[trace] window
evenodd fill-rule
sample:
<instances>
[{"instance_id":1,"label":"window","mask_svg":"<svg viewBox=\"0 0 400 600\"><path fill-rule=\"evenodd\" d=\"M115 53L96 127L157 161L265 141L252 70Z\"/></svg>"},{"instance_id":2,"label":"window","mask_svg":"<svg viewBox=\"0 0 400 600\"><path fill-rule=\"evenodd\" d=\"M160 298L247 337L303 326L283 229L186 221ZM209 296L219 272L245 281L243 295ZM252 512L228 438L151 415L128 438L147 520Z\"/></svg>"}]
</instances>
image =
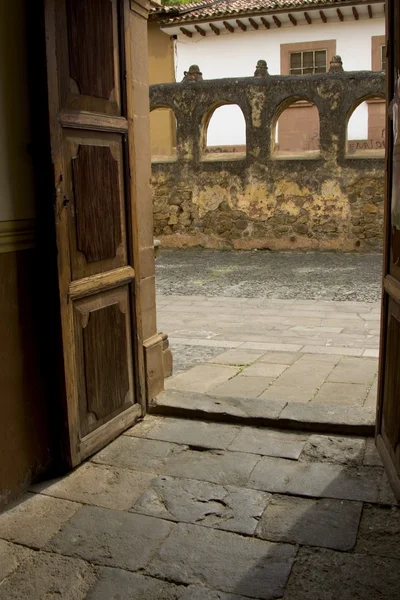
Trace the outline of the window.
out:
<instances>
[{"instance_id":1,"label":"window","mask_svg":"<svg viewBox=\"0 0 400 600\"><path fill-rule=\"evenodd\" d=\"M384 71L386 70L386 45L382 45L381 48L381 70Z\"/></svg>"},{"instance_id":2,"label":"window","mask_svg":"<svg viewBox=\"0 0 400 600\"><path fill-rule=\"evenodd\" d=\"M327 73L327 49L321 49L319 50L310 50L302 52L290 52L290 75L297 75L321 73Z\"/></svg>"},{"instance_id":3,"label":"window","mask_svg":"<svg viewBox=\"0 0 400 600\"><path fill-rule=\"evenodd\" d=\"M371 36L371 69L374 71L382 71L386 70L386 42L385 35L378 36Z\"/></svg>"},{"instance_id":4,"label":"window","mask_svg":"<svg viewBox=\"0 0 400 600\"><path fill-rule=\"evenodd\" d=\"M336 40L327 39L310 42L299 42L280 45L280 61L281 67L280 71L282 75L296 75L325 73L328 71L330 62L336 54Z\"/></svg>"}]
</instances>

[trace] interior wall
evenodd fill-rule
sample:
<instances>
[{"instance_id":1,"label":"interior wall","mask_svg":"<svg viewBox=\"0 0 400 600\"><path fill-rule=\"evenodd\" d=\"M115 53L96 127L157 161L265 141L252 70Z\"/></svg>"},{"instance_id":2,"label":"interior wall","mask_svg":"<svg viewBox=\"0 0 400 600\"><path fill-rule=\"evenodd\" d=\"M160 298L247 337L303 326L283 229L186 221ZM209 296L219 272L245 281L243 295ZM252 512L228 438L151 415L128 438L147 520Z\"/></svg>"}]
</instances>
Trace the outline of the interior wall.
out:
<instances>
[{"instance_id":1,"label":"interior wall","mask_svg":"<svg viewBox=\"0 0 400 600\"><path fill-rule=\"evenodd\" d=\"M34 244L34 219L35 213L33 171L30 149L30 131L26 8L24 0L13 0L0 15L0 242L0 487L0 510L17 495L27 487L35 476L49 468L52 459L50 426L46 398L46 373L42 364L39 340L44 338L43 324L37 316L36 307L46 301L43 289L42 297L38 296L40 264Z\"/></svg>"}]
</instances>

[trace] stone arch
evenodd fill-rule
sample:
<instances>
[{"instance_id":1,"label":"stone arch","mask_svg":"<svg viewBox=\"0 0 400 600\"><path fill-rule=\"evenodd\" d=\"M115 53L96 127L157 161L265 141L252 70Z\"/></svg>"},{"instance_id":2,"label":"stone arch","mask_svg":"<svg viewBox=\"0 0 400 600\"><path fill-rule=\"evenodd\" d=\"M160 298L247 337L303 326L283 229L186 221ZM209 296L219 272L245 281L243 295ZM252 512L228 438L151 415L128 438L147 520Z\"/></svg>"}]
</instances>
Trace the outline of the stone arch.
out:
<instances>
[{"instance_id":1,"label":"stone arch","mask_svg":"<svg viewBox=\"0 0 400 600\"><path fill-rule=\"evenodd\" d=\"M170 106L164 105L151 106L150 113L150 130L151 156L152 162L168 162L177 160L177 121L174 110Z\"/></svg>"},{"instance_id":2,"label":"stone arch","mask_svg":"<svg viewBox=\"0 0 400 600\"><path fill-rule=\"evenodd\" d=\"M311 98L304 96L291 96L283 101L279 106L274 116L272 124L272 155L276 158L311 158L319 156L320 150L320 115L318 107Z\"/></svg>"},{"instance_id":3,"label":"stone arch","mask_svg":"<svg viewBox=\"0 0 400 600\"><path fill-rule=\"evenodd\" d=\"M230 159L240 159L246 157L246 120L244 112L240 105L232 101L219 101L212 104L205 113L202 120L201 131L201 152L203 159L217 159L221 160Z\"/></svg>"},{"instance_id":4,"label":"stone arch","mask_svg":"<svg viewBox=\"0 0 400 600\"><path fill-rule=\"evenodd\" d=\"M348 158L369 158L384 157L385 151L386 103L384 94L369 94L361 97L353 102L346 116L346 120L345 153Z\"/></svg>"}]
</instances>

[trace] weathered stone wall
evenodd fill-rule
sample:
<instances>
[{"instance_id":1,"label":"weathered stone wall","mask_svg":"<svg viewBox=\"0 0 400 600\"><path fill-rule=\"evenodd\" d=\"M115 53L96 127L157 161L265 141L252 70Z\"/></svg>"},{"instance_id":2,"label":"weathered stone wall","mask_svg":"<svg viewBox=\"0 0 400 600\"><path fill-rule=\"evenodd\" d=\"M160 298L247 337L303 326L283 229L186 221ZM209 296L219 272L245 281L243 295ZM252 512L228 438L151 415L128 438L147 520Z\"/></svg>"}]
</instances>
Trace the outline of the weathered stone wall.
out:
<instances>
[{"instance_id":1,"label":"weathered stone wall","mask_svg":"<svg viewBox=\"0 0 400 600\"><path fill-rule=\"evenodd\" d=\"M151 108L170 107L177 117L177 161L152 162L152 182L154 197L155 234L165 247L181 247L198 245L209 248L236 248L372 250L380 250L383 226L384 157L346 155L346 131L348 119L355 107L365 98L385 95L384 74L374 72L352 72L297 77L289 76L268 76L260 78L227 79L155 85L150 88ZM292 158L272 154L272 134L276 121L283 109L300 99L315 103L320 114L320 153ZM205 153L206 127L215 107L232 102L242 109L246 122L247 150L243 155L217 155Z\"/></svg>"}]
</instances>

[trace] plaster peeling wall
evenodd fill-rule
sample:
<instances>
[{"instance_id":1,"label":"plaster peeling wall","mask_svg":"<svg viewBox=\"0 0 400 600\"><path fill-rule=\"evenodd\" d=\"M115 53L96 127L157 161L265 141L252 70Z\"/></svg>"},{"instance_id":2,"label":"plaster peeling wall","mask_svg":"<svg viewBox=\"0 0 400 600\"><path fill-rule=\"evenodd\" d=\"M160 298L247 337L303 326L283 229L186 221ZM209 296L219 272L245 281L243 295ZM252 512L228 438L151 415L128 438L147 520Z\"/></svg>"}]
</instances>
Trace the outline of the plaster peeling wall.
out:
<instances>
[{"instance_id":1,"label":"plaster peeling wall","mask_svg":"<svg viewBox=\"0 0 400 600\"><path fill-rule=\"evenodd\" d=\"M211 248L330 249L345 250L377 250L381 249L384 187L384 159L382 154L346 155L346 118L360 99L384 94L385 85L383 73L358 72L330 75L228 79L150 86L151 106L169 106L175 113L178 125L176 162L153 162L152 177L154 204L155 234L166 247L202 246ZM306 153L295 157L275 155L272 151L273 125L281 107L301 96L317 106L320 118L320 151ZM205 127L212 109L222 98L240 107L246 121L247 141L246 154L205 154L206 131Z\"/></svg>"},{"instance_id":2,"label":"plaster peeling wall","mask_svg":"<svg viewBox=\"0 0 400 600\"><path fill-rule=\"evenodd\" d=\"M344 68L348 71L371 70L371 37L385 34L385 23L383 18L366 20L307 25L275 29L228 33L222 25L220 35L203 37L194 33L192 39L180 34L175 42L176 52L176 64L177 82L182 80L184 71L192 64L200 64L205 79L247 77L253 74L258 59L266 59L270 75L281 75L280 55L280 44L330 40L336 40L336 53L342 57ZM213 145L221 145L240 142L241 136L240 130L229 109L221 109L218 123L219 127L213 134ZM348 139L366 139L367 123L368 117L367 106L363 105L353 117ZM229 135L229 142L226 133L229 128Z\"/></svg>"}]
</instances>

